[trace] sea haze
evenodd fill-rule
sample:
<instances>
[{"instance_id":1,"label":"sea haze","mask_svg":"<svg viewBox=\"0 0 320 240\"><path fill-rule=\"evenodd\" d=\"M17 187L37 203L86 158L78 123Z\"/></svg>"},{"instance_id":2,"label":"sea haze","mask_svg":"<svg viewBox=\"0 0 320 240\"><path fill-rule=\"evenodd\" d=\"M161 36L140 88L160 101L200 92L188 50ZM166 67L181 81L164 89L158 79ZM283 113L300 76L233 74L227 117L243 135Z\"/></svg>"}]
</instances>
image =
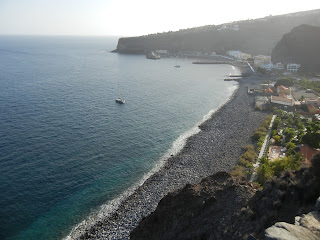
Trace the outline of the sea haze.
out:
<instances>
[{"instance_id":1,"label":"sea haze","mask_svg":"<svg viewBox=\"0 0 320 240\"><path fill-rule=\"evenodd\" d=\"M171 145L175 142L175 148L179 148L183 142L176 140L198 125L209 112L216 110L228 100L237 86L237 83L223 81L225 75L238 73L236 69L228 65L193 65L191 59L171 59L149 60L141 55L121 55L108 52L116 47L117 39L97 37L50 37L0 36L0 193L0 239L55 239L65 237L73 227L102 205L115 198L134 185L146 175L165 154L175 153ZM122 105L114 102L117 97L123 97L127 102ZM178 63L182 68L174 68Z\"/></svg>"}]
</instances>

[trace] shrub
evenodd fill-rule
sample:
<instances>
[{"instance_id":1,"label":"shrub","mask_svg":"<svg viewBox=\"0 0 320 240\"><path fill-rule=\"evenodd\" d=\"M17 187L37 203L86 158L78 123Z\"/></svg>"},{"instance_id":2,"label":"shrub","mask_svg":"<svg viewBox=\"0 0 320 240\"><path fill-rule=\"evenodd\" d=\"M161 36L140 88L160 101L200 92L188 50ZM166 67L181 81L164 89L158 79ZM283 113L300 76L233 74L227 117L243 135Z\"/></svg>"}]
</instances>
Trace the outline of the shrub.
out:
<instances>
[{"instance_id":1,"label":"shrub","mask_svg":"<svg viewBox=\"0 0 320 240\"><path fill-rule=\"evenodd\" d=\"M265 126L261 126L259 127L258 127L256 131L261 132L262 132L266 133L267 131L267 127Z\"/></svg>"},{"instance_id":2,"label":"shrub","mask_svg":"<svg viewBox=\"0 0 320 240\"><path fill-rule=\"evenodd\" d=\"M264 157L259 160L261 164L257 171L257 180L262 186L263 184L274 176L275 176L279 177L285 170L289 169L293 170L297 170L300 168L302 159L299 153L295 155L293 155L285 157L281 159L273 160L275 161L270 162Z\"/></svg>"},{"instance_id":3,"label":"shrub","mask_svg":"<svg viewBox=\"0 0 320 240\"><path fill-rule=\"evenodd\" d=\"M280 117L276 117L273 123L273 129L278 129L278 128L281 124L281 118Z\"/></svg>"},{"instance_id":4,"label":"shrub","mask_svg":"<svg viewBox=\"0 0 320 240\"><path fill-rule=\"evenodd\" d=\"M254 162L253 161L255 158L255 153L253 153L248 151L246 152L241 156L244 158L248 161L250 162Z\"/></svg>"},{"instance_id":5,"label":"shrub","mask_svg":"<svg viewBox=\"0 0 320 240\"><path fill-rule=\"evenodd\" d=\"M302 141L309 145L310 146L315 148L319 148L320 146L320 121L316 121L316 122L309 123L307 127L306 126L307 130L306 134L302 137Z\"/></svg>"},{"instance_id":6,"label":"shrub","mask_svg":"<svg viewBox=\"0 0 320 240\"><path fill-rule=\"evenodd\" d=\"M281 139L279 135L276 135L272 138L275 140L275 144L280 144L281 140Z\"/></svg>"},{"instance_id":7,"label":"shrub","mask_svg":"<svg viewBox=\"0 0 320 240\"><path fill-rule=\"evenodd\" d=\"M293 151L296 146L294 143L290 142L289 142L286 144L287 152L286 154L289 155L293 154Z\"/></svg>"},{"instance_id":8,"label":"shrub","mask_svg":"<svg viewBox=\"0 0 320 240\"><path fill-rule=\"evenodd\" d=\"M257 182L262 185L264 185L266 181L268 181L273 176L273 172L268 163L263 163L265 164L261 164L257 171Z\"/></svg>"},{"instance_id":9,"label":"shrub","mask_svg":"<svg viewBox=\"0 0 320 240\"><path fill-rule=\"evenodd\" d=\"M252 145L246 145L244 148L245 152L246 151L254 152L254 146Z\"/></svg>"},{"instance_id":10,"label":"shrub","mask_svg":"<svg viewBox=\"0 0 320 240\"><path fill-rule=\"evenodd\" d=\"M245 167L250 163L250 162L245 159L246 158L240 157L239 162L238 160L238 165Z\"/></svg>"},{"instance_id":11,"label":"shrub","mask_svg":"<svg viewBox=\"0 0 320 240\"><path fill-rule=\"evenodd\" d=\"M256 131L255 131L252 137L254 138L252 139L258 140L260 138L265 136L266 134L266 132Z\"/></svg>"},{"instance_id":12,"label":"shrub","mask_svg":"<svg viewBox=\"0 0 320 240\"><path fill-rule=\"evenodd\" d=\"M236 166L235 165L230 173L231 176L236 177L243 177L245 176L244 171L244 167L237 165Z\"/></svg>"},{"instance_id":13,"label":"shrub","mask_svg":"<svg viewBox=\"0 0 320 240\"><path fill-rule=\"evenodd\" d=\"M287 87L290 87L294 85L294 79L290 77L282 77L282 78L278 80L274 86L275 88L281 85L283 85Z\"/></svg>"},{"instance_id":14,"label":"shrub","mask_svg":"<svg viewBox=\"0 0 320 240\"><path fill-rule=\"evenodd\" d=\"M277 133L277 131L276 130L272 130L270 136L272 139Z\"/></svg>"}]
</instances>

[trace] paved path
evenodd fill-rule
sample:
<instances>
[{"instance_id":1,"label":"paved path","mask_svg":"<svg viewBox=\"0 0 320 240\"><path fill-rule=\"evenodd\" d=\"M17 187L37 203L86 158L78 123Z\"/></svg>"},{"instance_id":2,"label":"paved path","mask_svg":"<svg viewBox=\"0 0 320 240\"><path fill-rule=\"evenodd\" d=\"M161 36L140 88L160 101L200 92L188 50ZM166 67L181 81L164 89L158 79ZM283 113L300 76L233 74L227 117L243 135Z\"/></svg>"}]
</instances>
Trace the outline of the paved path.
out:
<instances>
[{"instance_id":1,"label":"paved path","mask_svg":"<svg viewBox=\"0 0 320 240\"><path fill-rule=\"evenodd\" d=\"M269 139L270 141L270 136L272 129L273 123L276 117L276 115L273 115L272 119L270 123L269 128L266 135L264 142L261 148L260 153L259 153L257 162L254 164L253 165L253 173L250 178L249 182L253 182L256 179L257 175L256 171L260 165L260 160L266 153L268 149L267 150Z\"/></svg>"},{"instance_id":2,"label":"paved path","mask_svg":"<svg viewBox=\"0 0 320 240\"><path fill-rule=\"evenodd\" d=\"M251 66L249 62L247 62L248 65L253 73L255 72L255 71L252 66Z\"/></svg>"}]
</instances>

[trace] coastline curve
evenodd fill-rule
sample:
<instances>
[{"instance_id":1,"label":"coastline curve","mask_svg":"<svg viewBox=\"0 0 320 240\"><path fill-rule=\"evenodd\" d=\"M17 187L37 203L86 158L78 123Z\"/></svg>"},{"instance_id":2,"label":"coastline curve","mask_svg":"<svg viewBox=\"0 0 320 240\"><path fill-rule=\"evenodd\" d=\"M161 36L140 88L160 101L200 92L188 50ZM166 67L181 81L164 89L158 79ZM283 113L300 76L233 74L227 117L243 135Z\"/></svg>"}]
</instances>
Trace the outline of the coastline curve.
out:
<instances>
[{"instance_id":1,"label":"coastline curve","mask_svg":"<svg viewBox=\"0 0 320 240\"><path fill-rule=\"evenodd\" d=\"M202 130L202 125L209 120L213 118L216 113L233 99L235 95L239 88L239 84L235 84L232 86L237 86L232 89L232 93L225 103L223 103L214 109L211 109L208 113L204 115L200 121L196 123L193 127L182 134L174 141L171 146L166 152L157 162L151 170L142 176L142 178L131 187L113 199L99 207L99 209L91 213L88 217L78 224L74 226L70 233L62 239L67 240L80 239L89 232L91 228L98 224L98 225L113 214L119 209L124 202L149 180L153 177L158 173L165 168L170 159L171 159L180 153L186 147L187 143L190 138L199 134ZM136 225L140 222L138 220L135 225Z\"/></svg>"}]
</instances>

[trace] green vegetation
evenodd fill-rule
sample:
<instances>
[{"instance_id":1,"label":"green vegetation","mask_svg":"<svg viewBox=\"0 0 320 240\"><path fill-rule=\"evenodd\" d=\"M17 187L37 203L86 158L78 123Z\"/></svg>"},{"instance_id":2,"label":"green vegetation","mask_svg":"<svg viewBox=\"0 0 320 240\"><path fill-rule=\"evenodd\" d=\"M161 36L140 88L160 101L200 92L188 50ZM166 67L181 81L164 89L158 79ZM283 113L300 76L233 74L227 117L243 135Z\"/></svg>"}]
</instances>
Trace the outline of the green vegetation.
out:
<instances>
[{"instance_id":1,"label":"green vegetation","mask_svg":"<svg viewBox=\"0 0 320 240\"><path fill-rule=\"evenodd\" d=\"M291 155L283 158L272 161L268 161L266 157L261 158L260 160L260 164L261 164L257 171L257 177L258 175L257 181L259 184L264 185L266 181L270 179L274 176L275 176L279 177L281 173L288 169L294 170L298 170L300 167L302 159L299 153L294 155Z\"/></svg>"},{"instance_id":2,"label":"green vegetation","mask_svg":"<svg viewBox=\"0 0 320 240\"><path fill-rule=\"evenodd\" d=\"M281 85L288 87L292 87L293 86L295 81L294 78L288 77L282 77L284 78L280 78L276 83L274 86L276 88Z\"/></svg>"},{"instance_id":3,"label":"green vegetation","mask_svg":"<svg viewBox=\"0 0 320 240\"><path fill-rule=\"evenodd\" d=\"M298 114L287 113L281 110L277 109L273 109L273 112L278 115L274 122L273 126L273 130L271 135L276 144L284 143L287 150L285 157L273 161L269 161L265 156L260 159L260 166L257 171L257 182L263 186L265 182L274 176L278 176L287 169L296 170L300 168L302 160L303 160L300 154L294 151L296 144L307 144L312 147L316 148L320 148L320 121L316 122L308 122L304 123Z\"/></svg>"},{"instance_id":4,"label":"green vegetation","mask_svg":"<svg viewBox=\"0 0 320 240\"><path fill-rule=\"evenodd\" d=\"M299 85L303 86L303 87L308 89L312 89L319 93L320 93L320 82L310 81L304 78L304 80L303 78L300 82L299 80Z\"/></svg>"},{"instance_id":5,"label":"green vegetation","mask_svg":"<svg viewBox=\"0 0 320 240\"><path fill-rule=\"evenodd\" d=\"M320 148L320 121L318 121L314 122L308 123L306 127L307 131L302 137L302 141L312 147L316 148Z\"/></svg>"},{"instance_id":6,"label":"green vegetation","mask_svg":"<svg viewBox=\"0 0 320 240\"><path fill-rule=\"evenodd\" d=\"M292 139L296 134L295 129L289 127L285 129L283 133L285 137L285 142L287 143L291 141Z\"/></svg>"},{"instance_id":7,"label":"green vegetation","mask_svg":"<svg viewBox=\"0 0 320 240\"><path fill-rule=\"evenodd\" d=\"M274 107L273 112L278 115L272 127L271 137L277 145L283 144L287 149L285 157L271 161L265 156L260 159L260 166L257 170L257 183L262 186L270 179L275 176L280 176L285 170L298 170L300 167L303 160L300 154L295 152L296 144L307 144L312 147L316 148L320 148L320 121L314 122L303 122L298 114L294 114L285 112ZM265 137L273 115L269 115L254 132L252 139L257 142L257 146L248 145L244 147L245 152L241 156L237 164L230 173L232 176L243 177L248 177L252 168L252 164L257 156L257 153L260 149ZM320 168L320 156L319 154L317 165ZM320 176L320 169L319 169L315 170L318 171Z\"/></svg>"},{"instance_id":8,"label":"green vegetation","mask_svg":"<svg viewBox=\"0 0 320 240\"><path fill-rule=\"evenodd\" d=\"M244 177L245 175L245 168L239 165L235 165L231 171L230 170L230 175L234 177Z\"/></svg>"},{"instance_id":9,"label":"green vegetation","mask_svg":"<svg viewBox=\"0 0 320 240\"><path fill-rule=\"evenodd\" d=\"M272 118L272 115L268 115L265 119L261 124L255 131L252 137L253 139L257 141L257 148L256 148L252 145L247 145L244 147L244 151L245 151L241 156L237 164L232 170L230 173L232 176L239 177L247 177L251 174L250 171L251 167L252 169L252 165L257 156L257 153L260 149L263 143Z\"/></svg>"},{"instance_id":10,"label":"green vegetation","mask_svg":"<svg viewBox=\"0 0 320 240\"><path fill-rule=\"evenodd\" d=\"M264 75L267 75L268 73L268 71L266 69L259 67L258 66L257 71Z\"/></svg>"},{"instance_id":11,"label":"green vegetation","mask_svg":"<svg viewBox=\"0 0 320 240\"><path fill-rule=\"evenodd\" d=\"M286 144L290 142L292 142L296 144L298 143L302 143L302 137L305 133L305 125L298 114L287 113L281 110L274 108L273 111L278 117L275 120L273 125L273 129L277 131L277 132L282 129L283 130L281 135L282 136L276 137L279 135L276 134L272 136L276 143L276 144L280 144L279 137L285 138L284 139L284 143Z\"/></svg>"},{"instance_id":12,"label":"green vegetation","mask_svg":"<svg viewBox=\"0 0 320 240\"><path fill-rule=\"evenodd\" d=\"M281 142L281 137L279 135L275 135L274 137L273 135L273 138L275 142L276 145L279 145Z\"/></svg>"},{"instance_id":13,"label":"green vegetation","mask_svg":"<svg viewBox=\"0 0 320 240\"><path fill-rule=\"evenodd\" d=\"M234 167L230 173L233 176L243 177L247 175L246 172L247 174L246 170L252 168L253 161L254 161L257 155L255 149L253 145L246 145L244 148L245 152L241 156L236 166Z\"/></svg>"},{"instance_id":14,"label":"green vegetation","mask_svg":"<svg viewBox=\"0 0 320 240\"><path fill-rule=\"evenodd\" d=\"M260 126L256 129L252 137L255 140L257 140L257 150L260 150L261 146L262 146L270 124L272 117L272 115L268 115L270 116L267 116Z\"/></svg>"}]
</instances>

